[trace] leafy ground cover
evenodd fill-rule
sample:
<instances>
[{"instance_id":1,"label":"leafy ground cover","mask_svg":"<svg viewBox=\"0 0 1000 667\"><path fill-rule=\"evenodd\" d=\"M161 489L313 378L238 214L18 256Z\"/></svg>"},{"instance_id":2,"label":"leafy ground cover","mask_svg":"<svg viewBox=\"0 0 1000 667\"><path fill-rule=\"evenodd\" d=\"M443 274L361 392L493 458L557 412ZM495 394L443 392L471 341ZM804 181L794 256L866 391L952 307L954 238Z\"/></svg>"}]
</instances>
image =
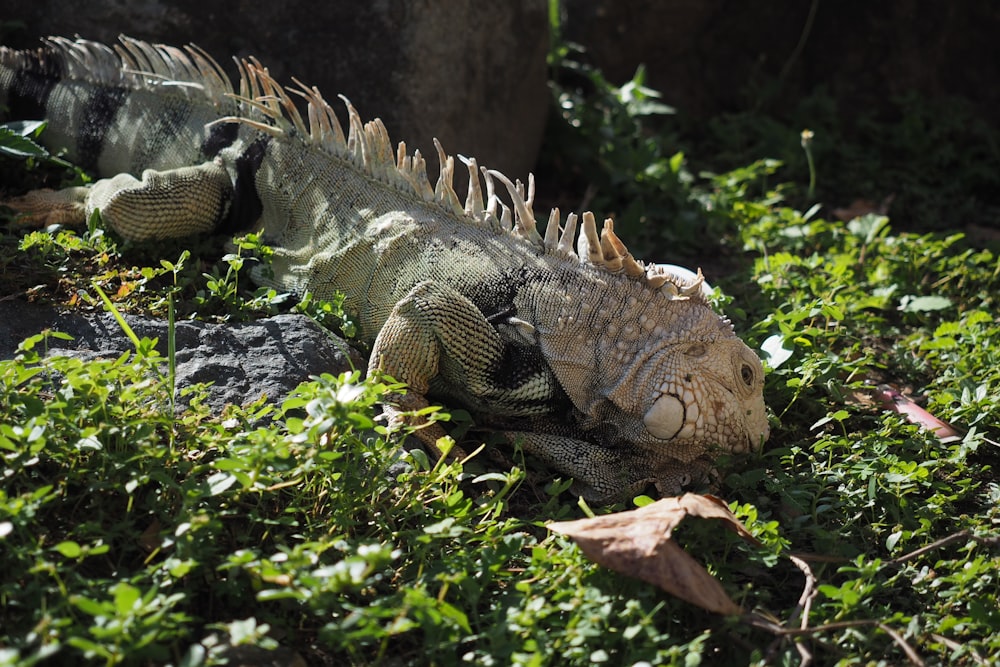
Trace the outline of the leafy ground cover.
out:
<instances>
[{"instance_id":1,"label":"leafy ground cover","mask_svg":"<svg viewBox=\"0 0 1000 667\"><path fill-rule=\"evenodd\" d=\"M993 664L1000 648L1000 318L1000 264L994 252L951 232L914 233L875 212L842 222L804 195L807 179L785 184L783 166L758 154L741 154L749 165L716 174L696 172L688 157L642 123L664 110L640 79L618 88L583 70L589 94L565 85L556 89L557 109L573 146L593 140L583 179L596 183L594 207L619 212L632 229L621 233L640 256L659 256L658 247L710 244L723 273L718 300L745 339L769 361L765 396L773 413L771 439L757 456L730 463L718 492L761 544L754 547L710 522L683 524L675 538L710 571L746 613L721 618L588 561L569 539L546 530L545 523L632 507L585 508L568 493L566 481L493 466L484 454L458 463L431 462L420 452L406 452L374 417L385 384L353 375L316 378L278 407L254 403L213 415L196 400L183 414L174 414L170 365L145 339L120 358L90 361L43 355L50 331L25 341L16 359L0 361L0 451L4 458L0 508L0 664L219 664L236 659L265 662L253 649L292 651L310 664L533 665ZM243 251L220 258L218 250L126 247L94 227L87 231L29 232L9 228L0 242L2 296L45 298L75 307L103 308L102 290L118 308L167 314L173 301L184 316L228 318L292 307L277 295L246 286ZM881 384L912 394L963 433L947 442L884 407L873 390ZM336 305L309 303L302 309L341 323ZM679 221L668 230L653 223L656 218Z\"/></svg>"}]
</instances>

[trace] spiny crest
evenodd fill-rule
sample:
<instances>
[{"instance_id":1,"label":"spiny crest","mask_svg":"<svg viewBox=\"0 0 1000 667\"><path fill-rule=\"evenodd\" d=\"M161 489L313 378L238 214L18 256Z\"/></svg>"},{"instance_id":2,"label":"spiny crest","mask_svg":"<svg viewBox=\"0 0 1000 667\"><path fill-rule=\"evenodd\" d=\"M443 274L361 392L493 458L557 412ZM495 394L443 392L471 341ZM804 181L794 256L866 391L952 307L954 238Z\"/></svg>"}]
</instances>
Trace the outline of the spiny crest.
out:
<instances>
[{"instance_id":1,"label":"spiny crest","mask_svg":"<svg viewBox=\"0 0 1000 667\"><path fill-rule=\"evenodd\" d=\"M371 177L472 222L519 239L549 254L577 260L612 274L621 274L658 290L672 299L705 300L701 288L704 281L700 271L694 280L682 278L657 266L636 260L615 233L612 219L606 219L599 233L593 212L584 212L578 234L578 217L571 212L562 225L559 210L552 208L543 235L539 234L533 208L536 184L531 174L526 187L520 180L512 182L500 172L479 167L475 159L458 156L468 169L468 194L463 205L454 188L455 160L434 140L440 166L437 182L431 187L426 162L418 149L411 155L401 141L394 152L386 129L379 118L365 123L347 99L341 96L348 112L348 130L345 134L334 111L318 90L293 78L294 86L285 89L256 58L237 61L240 77L238 94L224 71L213 58L194 45L179 48L149 43L122 36L114 49L95 42L52 37L45 42L57 59L63 78L137 89L172 88L233 112L215 122L238 122L275 137L285 136L290 130L310 144L356 165ZM44 54L12 51L3 47L0 56L9 66L36 70L46 66ZM497 194L496 181L504 186L513 206L506 205ZM306 118L302 116L292 94L306 101Z\"/></svg>"},{"instance_id":2,"label":"spiny crest","mask_svg":"<svg viewBox=\"0 0 1000 667\"><path fill-rule=\"evenodd\" d=\"M475 223L520 239L549 254L576 259L613 274L622 274L660 291L671 299L705 301L702 286L704 279L699 269L695 279L682 278L655 264L647 265L634 258L614 231L613 219L606 219L599 234L593 212L583 212L581 230L577 233L577 216L571 212L562 227L559 209L551 209L543 237L539 234L533 208L535 193L535 178L529 174L527 186L519 180L514 183L500 172L479 167L475 159L458 156L468 169L468 193L463 205L454 188L455 158L446 154L440 143L434 140L440 167L436 184L432 187L427 174L427 164L419 150L409 155L405 142L398 143L394 157L387 131L380 119L363 123L357 111L345 97L341 96L348 112L348 130L346 136L334 111L317 89L293 79L296 87L287 89L272 78L267 69L254 59L240 62L241 84L237 100L263 114L265 118L227 117L219 122L243 122L275 137L284 136L290 127L302 138L332 155L348 160L373 177ZM305 100L307 112L304 119L291 97L292 93ZM507 190L512 206L502 202L497 192L496 181Z\"/></svg>"},{"instance_id":3,"label":"spiny crest","mask_svg":"<svg viewBox=\"0 0 1000 667\"><path fill-rule=\"evenodd\" d=\"M231 82L224 71L213 58L195 45L187 45L183 49L165 45L154 45L120 35L121 45L116 45L116 52L121 56L124 72L143 81L146 87L165 86L176 86L192 92L200 91L207 100L220 103L233 93Z\"/></svg>"},{"instance_id":4,"label":"spiny crest","mask_svg":"<svg viewBox=\"0 0 1000 667\"><path fill-rule=\"evenodd\" d=\"M171 87L190 98L198 97L217 106L222 103L230 103L227 96L232 93L232 87L227 76L213 59L193 44L182 49L165 45L155 45L122 36L114 49L100 43L81 39L72 40L61 37L51 37L44 40L45 47L35 51L14 51L5 47L0 50L0 61L19 69L59 75L62 80L83 82L106 86L120 86L135 90Z\"/></svg>"},{"instance_id":5,"label":"spiny crest","mask_svg":"<svg viewBox=\"0 0 1000 667\"><path fill-rule=\"evenodd\" d=\"M99 43L80 40L74 41L59 37L53 37L43 40L45 46L36 50L20 51L0 46L0 63L16 70L37 73L49 76L57 76L66 80L82 80L101 85L123 85L123 73L122 62L112 49Z\"/></svg>"}]
</instances>

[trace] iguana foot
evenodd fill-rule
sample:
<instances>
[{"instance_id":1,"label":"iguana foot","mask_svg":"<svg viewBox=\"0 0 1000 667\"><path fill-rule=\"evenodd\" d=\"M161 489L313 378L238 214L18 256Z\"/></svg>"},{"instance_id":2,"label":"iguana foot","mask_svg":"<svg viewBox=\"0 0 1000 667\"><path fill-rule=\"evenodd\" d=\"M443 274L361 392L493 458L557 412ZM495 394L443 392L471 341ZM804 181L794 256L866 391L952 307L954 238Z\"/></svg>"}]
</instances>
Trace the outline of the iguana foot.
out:
<instances>
[{"instance_id":1,"label":"iguana foot","mask_svg":"<svg viewBox=\"0 0 1000 667\"><path fill-rule=\"evenodd\" d=\"M20 215L13 221L19 225L38 227L44 227L55 224L77 226L85 224L87 220L86 203L89 191L87 187L73 187L60 190L42 189L31 191L23 195L0 202L1 205L16 211Z\"/></svg>"},{"instance_id":2,"label":"iguana foot","mask_svg":"<svg viewBox=\"0 0 1000 667\"><path fill-rule=\"evenodd\" d=\"M448 435L441 425L427 419L426 414L422 412L431 405L421 395L411 394L387 394L383 406L383 415L387 418L389 429L398 429L402 427L411 427L413 435L426 447L436 459L446 455L437 442ZM464 450L456 444L448 450L447 457L452 460L461 460L467 456Z\"/></svg>"}]
</instances>

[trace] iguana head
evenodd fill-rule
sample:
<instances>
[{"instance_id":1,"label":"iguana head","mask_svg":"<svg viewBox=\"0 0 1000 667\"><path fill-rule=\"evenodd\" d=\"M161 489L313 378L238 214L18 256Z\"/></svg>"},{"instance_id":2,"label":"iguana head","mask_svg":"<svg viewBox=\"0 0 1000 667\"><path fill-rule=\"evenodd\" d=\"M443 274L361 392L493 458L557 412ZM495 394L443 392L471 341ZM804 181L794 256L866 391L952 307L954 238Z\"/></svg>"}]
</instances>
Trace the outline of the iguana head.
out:
<instances>
[{"instance_id":1,"label":"iguana head","mask_svg":"<svg viewBox=\"0 0 1000 667\"><path fill-rule=\"evenodd\" d=\"M763 396L764 372L760 359L734 332L730 322L717 314L701 292L701 276L690 282L671 276L662 286L595 273L593 283L583 279L560 298L545 299L560 304L547 323L536 328L541 334L545 359L573 405L580 441L593 443L594 449L575 453L581 459L607 461L587 471L575 472L582 494L597 501L619 498L654 482L661 494L672 494L710 474L719 455L748 453L757 449L770 433Z\"/></svg>"},{"instance_id":2,"label":"iguana head","mask_svg":"<svg viewBox=\"0 0 1000 667\"><path fill-rule=\"evenodd\" d=\"M492 179L504 184L514 205L512 211L504 207L500 227L542 253L559 279L540 282L521 304L535 314L529 330L542 347L545 360L576 409L579 429L613 459L630 460L629 469L615 472L603 481L584 479L594 498L611 498L646 481L654 481L662 493L682 484L685 471L705 470L716 454L751 452L770 435L763 395L764 372L759 357L735 335L731 323L714 311L705 296L701 272L685 278L661 266L636 261L614 231L613 220L607 219L599 233L593 213L583 213L577 234L578 218L571 213L561 225L558 209L552 210L543 237L537 231L533 212L534 182L513 184L499 172L486 171L488 196L481 207L475 161L469 161L470 193L465 212L478 220L491 221L498 204ZM602 455L580 451L578 458L601 459Z\"/></svg>"},{"instance_id":3,"label":"iguana head","mask_svg":"<svg viewBox=\"0 0 1000 667\"><path fill-rule=\"evenodd\" d=\"M662 320L663 334L646 340L623 365L611 365L606 371L615 375L599 392L604 399L591 407L597 420L610 427L605 436L637 445L648 452L651 464L672 461L690 462L698 458L720 453L745 453L755 450L767 438L769 431L763 396L763 367L757 355L735 335L729 322L712 311L702 300L691 300L686 302L676 301Z\"/></svg>"},{"instance_id":4,"label":"iguana head","mask_svg":"<svg viewBox=\"0 0 1000 667\"><path fill-rule=\"evenodd\" d=\"M731 323L714 311L702 291L703 280L699 272L693 279L677 277L650 265L643 280L635 280L622 276L601 278L588 295L582 291L564 299L559 322L574 322L551 340L562 351L547 355L550 364L579 413L579 425L590 440L612 451L627 452L645 468L626 475L630 482L654 481L662 492L678 490L686 476L677 470L710 469L705 463L722 454L739 454L755 451L770 434L763 396L764 370L759 358L734 332ZM591 330L581 341L579 330Z\"/></svg>"}]
</instances>

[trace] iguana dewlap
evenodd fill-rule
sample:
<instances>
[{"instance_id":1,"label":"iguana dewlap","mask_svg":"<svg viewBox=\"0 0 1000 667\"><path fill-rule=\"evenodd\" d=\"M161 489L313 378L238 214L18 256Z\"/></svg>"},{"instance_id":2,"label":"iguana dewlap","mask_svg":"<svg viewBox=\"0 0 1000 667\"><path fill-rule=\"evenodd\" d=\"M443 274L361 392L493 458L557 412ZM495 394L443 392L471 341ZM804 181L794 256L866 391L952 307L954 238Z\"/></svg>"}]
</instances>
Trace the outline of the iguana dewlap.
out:
<instances>
[{"instance_id":1,"label":"iguana dewlap","mask_svg":"<svg viewBox=\"0 0 1000 667\"><path fill-rule=\"evenodd\" d=\"M364 124L349 103L346 136L331 107L314 88L279 86L255 59L241 61L238 92L215 62L193 46L180 49L123 38L114 49L92 42L54 38L32 53L0 48L0 102L14 119L47 119L41 142L103 178L90 188L30 194L12 203L36 220L81 221L95 208L121 237L143 240L256 227L274 250L273 277L255 276L280 288L325 298L342 291L362 339L373 346L369 367L405 382L410 391L395 404L405 410L427 406L428 395L467 408L478 422L500 431L550 466L575 478L577 491L595 502L621 498L652 483L667 494L709 470L716 454L752 451L768 436L761 362L705 300L700 278L684 279L633 259L606 220L600 233L591 213L564 219L554 210L540 234L532 208L534 183L525 187L466 159L470 195L461 203L452 186L456 163L439 148L440 176L432 187L420 152L409 155L402 143L395 152L380 120ZM419 432L431 446L445 432L434 423ZM293 95L305 100L305 116L293 102ZM513 206L503 204L497 190L504 190Z\"/></svg>"}]
</instances>

